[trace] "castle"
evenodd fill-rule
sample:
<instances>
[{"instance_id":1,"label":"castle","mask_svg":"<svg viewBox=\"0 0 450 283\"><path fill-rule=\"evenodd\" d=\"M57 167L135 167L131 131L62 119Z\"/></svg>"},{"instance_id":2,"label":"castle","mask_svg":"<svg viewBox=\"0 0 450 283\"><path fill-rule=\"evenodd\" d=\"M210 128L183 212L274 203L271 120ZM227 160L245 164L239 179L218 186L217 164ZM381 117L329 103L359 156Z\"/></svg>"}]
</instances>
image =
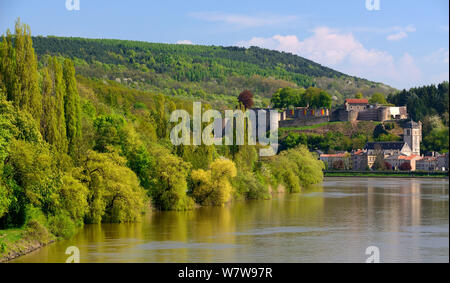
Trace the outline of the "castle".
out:
<instances>
[{"instance_id":1,"label":"castle","mask_svg":"<svg viewBox=\"0 0 450 283\"><path fill-rule=\"evenodd\" d=\"M336 110L332 113L335 115L333 120L340 121L378 121L383 122L389 120L402 120L408 118L407 109L406 105L402 107L384 106L376 104L369 104L369 101L366 99L347 99L345 102L344 107Z\"/></svg>"},{"instance_id":2,"label":"castle","mask_svg":"<svg viewBox=\"0 0 450 283\"><path fill-rule=\"evenodd\" d=\"M325 108L312 109L307 107L299 107L292 109L284 109L279 112L279 128L308 126L334 121L378 121L382 122L390 120L404 120L408 118L407 110L406 106L399 107L391 106L386 106L375 104L370 104L367 99L346 99L345 104L333 111L329 109Z\"/></svg>"}]
</instances>

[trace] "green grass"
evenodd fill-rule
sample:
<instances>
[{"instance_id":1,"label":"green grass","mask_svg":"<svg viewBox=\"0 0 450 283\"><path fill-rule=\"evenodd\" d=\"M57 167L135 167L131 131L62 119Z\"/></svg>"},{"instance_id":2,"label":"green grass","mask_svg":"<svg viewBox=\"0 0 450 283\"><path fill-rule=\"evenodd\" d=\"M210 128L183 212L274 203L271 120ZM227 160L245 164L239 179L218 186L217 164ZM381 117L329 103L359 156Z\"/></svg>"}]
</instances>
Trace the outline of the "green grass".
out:
<instances>
[{"instance_id":1,"label":"green grass","mask_svg":"<svg viewBox=\"0 0 450 283\"><path fill-rule=\"evenodd\" d=\"M349 122L345 122L337 121L335 122L330 122L322 123L310 126L294 127L290 127L280 128L280 131L292 131L309 130L316 129L324 126L336 124L344 124Z\"/></svg>"},{"instance_id":2,"label":"green grass","mask_svg":"<svg viewBox=\"0 0 450 283\"><path fill-rule=\"evenodd\" d=\"M9 251L10 247L17 243L21 240L23 239L24 231L24 229L10 229L6 230L0 230L0 258Z\"/></svg>"}]
</instances>

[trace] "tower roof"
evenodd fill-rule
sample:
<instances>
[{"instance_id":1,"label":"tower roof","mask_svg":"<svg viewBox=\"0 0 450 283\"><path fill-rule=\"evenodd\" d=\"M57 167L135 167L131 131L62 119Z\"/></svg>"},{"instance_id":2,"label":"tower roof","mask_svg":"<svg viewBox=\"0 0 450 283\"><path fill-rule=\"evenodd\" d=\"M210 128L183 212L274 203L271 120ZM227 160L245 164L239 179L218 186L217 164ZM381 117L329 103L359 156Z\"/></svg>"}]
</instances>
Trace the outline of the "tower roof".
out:
<instances>
[{"instance_id":1,"label":"tower roof","mask_svg":"<svg viewBox=\"0 0 450 283\"><path fill-rule=\"evenodd\" d=\"M411 128L416 129L420 128L420 124L412 120L408 122L407 122L405 126L405 128Z\"/></svg>"}]
</instances>

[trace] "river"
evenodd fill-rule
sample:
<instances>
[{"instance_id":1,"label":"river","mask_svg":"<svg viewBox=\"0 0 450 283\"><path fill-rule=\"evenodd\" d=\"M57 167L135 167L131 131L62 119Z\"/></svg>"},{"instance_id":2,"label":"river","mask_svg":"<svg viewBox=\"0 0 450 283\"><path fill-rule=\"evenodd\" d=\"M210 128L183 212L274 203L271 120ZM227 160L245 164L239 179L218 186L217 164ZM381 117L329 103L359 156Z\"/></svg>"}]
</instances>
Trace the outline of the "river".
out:
<instances>
[{"instance_id":1,"label":"river","mask_svg":"<svg viewBox=\"0 0 450 283\"><path fill-rule=\"evenodd\" d=\"M12 262L65 262L68 257L65 253L67 247L74 246L79 249L81 262L253 262L364 262L369 257L365 253L368 246L375 246L379 249L381 262L449 262L449 179L357 178L326 178L323 183L304 190L301 194L281 194L268 201L254 201L236 202L225 207L204 207L188 212L150 212L146 214L142 223L132 224L118 224L86 225L73 239L60 241L17 259Z\"/></svg>"}]
</instances>

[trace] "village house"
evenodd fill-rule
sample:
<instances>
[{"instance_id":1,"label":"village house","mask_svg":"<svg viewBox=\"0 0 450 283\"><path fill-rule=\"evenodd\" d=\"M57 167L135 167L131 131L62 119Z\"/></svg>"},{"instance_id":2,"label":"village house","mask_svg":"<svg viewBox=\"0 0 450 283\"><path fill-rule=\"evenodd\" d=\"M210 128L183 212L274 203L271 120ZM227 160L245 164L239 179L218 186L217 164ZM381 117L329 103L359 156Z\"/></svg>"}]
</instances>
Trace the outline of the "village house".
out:
<instances>
[{"instance_id":1,"label":"village house","mask_svg":"<svg viewBox=\"0 0 450 283\"><path fill-rule=\"evenodd\" d=\"M427 156L425 157L424 157L420 160L416 162L416 170L419 171L437 171L439 170L438 163L438 158L433 156Z\"/></svg>"},{"instance_id":2,"label":"village house","mask_svg":"<svg viewBox=\"0 0 450 283\"><path fill-rule=\"evenodd\" d=\"M351 169L352 164L351 161L351 155L347 152L343 153L331 154L321 154L320 156L320 160L326 164L326 168L329 170L347 170Z\"/></svg>"},{"instance_id":3,"label":"village house","mask_svg":"<svg viewBox=\"0 0 450 283\"><path fill-rule=\"evenodd\" d=\"M402 155L398 155L400 156L390 156L386 158L385 159L386 162L391 165L391 169L394 170L402 170L402 166L404 168L411 168L408 170L412 171L416 171L416 163L417 161L422 159L422 157L417 155L412 155L408 156ZM407 166L404 165L406 164Z\"/></svg>"},{"instance_id":4,"label":"village house","mask_svg":"<svg viewBox=\"0 0 450 283\"><path fill-rule=\"evenodd\" d=\"M420 161L417 162L416 166L416 170L421 171L448 171L449 169L449 155L448 153L442 154L436 153L432 153L431 156L427 156L423 157Z\"/></svg>"}]
</instances>

